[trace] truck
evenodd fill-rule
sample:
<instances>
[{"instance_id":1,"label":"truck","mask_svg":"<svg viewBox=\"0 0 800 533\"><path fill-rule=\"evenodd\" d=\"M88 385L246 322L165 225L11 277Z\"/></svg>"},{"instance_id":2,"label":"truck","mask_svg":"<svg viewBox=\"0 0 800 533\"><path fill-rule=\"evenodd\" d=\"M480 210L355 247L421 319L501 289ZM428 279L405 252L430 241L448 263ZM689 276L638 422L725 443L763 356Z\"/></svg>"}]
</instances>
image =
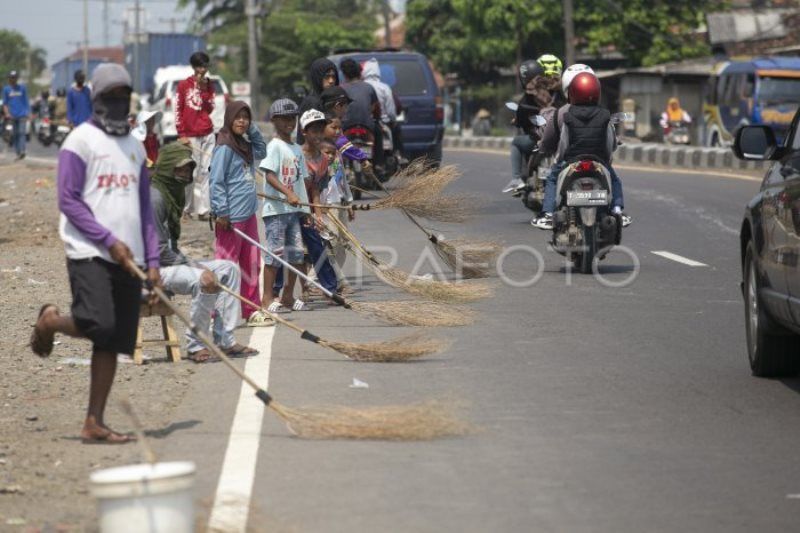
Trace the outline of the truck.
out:
<instances>
[{"instance_id":1,"label":"truck","mask_svg":"<svg viewBox=\"0 0 800 533\"><path fill-rule=\"evenodd\" d=\"M156 71L160 68L172 65L188 65L190 56L197 51L205 50L206 44L204 37L186 33L142 33L138 43L138 69L135 61L137 44L133 38L125 43L125 66L132 76L135 90L140 94L152 94L156 88L154 77Z\"/></svg>"}]
</instances>

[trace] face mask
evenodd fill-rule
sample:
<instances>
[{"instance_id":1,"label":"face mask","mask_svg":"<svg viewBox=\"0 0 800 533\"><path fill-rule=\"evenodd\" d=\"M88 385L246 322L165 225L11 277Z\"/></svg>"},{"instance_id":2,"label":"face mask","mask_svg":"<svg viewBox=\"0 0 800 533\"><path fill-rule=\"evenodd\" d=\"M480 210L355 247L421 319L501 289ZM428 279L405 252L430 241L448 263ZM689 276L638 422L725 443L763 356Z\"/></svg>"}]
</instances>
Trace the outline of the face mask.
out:
<instances>
[{"instance_id":1,"label":"face mask","mask_svg":"<svg viewBox=\"0 0 800 533\"><path fill-rule=\"evenodd\" d=\"M126 136L130 131L130 125L128 121L128 116L130 108L130 97L125 97L121 98L115 97L99 96L94 102L93 116L102 130L111 135L118 136Z\"/></svg>"}]
</instances>

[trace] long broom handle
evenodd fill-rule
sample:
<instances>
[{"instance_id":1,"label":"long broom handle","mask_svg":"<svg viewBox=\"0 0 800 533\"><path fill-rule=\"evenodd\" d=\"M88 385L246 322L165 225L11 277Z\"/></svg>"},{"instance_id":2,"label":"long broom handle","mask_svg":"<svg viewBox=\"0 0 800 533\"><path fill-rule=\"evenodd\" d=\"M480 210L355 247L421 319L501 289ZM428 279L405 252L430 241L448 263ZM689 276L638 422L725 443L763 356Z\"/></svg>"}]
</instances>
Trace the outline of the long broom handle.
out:
<instances>
[{"instance_id":1,"label":"long broom handle","mask_svg":"<svg viewBox=\"0 0 800 533\"><path fill-rule=\"evenodd\" d=\"M348 206L342 206L323 204L309 203L305 203L301 202L295 205L307 207L311 207L329 209L348 210L351 208ZM288 199L262 193L256 192L257 196L267 199L272 200L283 202L291 205Z\"/></svg>"},{"instance_id":2,"label":"long broom handle","mask_svg":"<svg viewBox=\"0 0 800 533\"><path fill-rule=\"evenodd\" d=\"M269 250L261 244L253 239L237 228L232 228L239 236L265 253L299 276L319 289L336 303L349 308L349 305L341 296L330 291L325 288L320 284L280 257Z\"/></svg>"},{"instance_id":3,"label":"long broom handle","mask_svg":"<svg viewBox=\"0 0 800 533\"><path fill-rule=\"evenodd\" d=\"M365 248L351 232L335 217L328 213L327 215L329 219L345 236L353 244L366 260L376 265L378 264L378 261L370 251Z\"/></svg>"},{"instance_id":4,"label":"long broom handle","mask_svg":"<svg viewBox=\"0 0 800 533\"><path fill-rule=\"evenodd\" d=\"M198 329L192 322L187 315L178 308L159 287L155 286L149 288L154 291L157 296L190 330L196 336L230 369L255 390L256 395L265 405L269 406L273 400L266 390L262 388L252 379L246 374L234 365L230 358L210 339L206 333ZM147 276L132 260L128 260L128 266L136 275L141 280L146 283L148 280Z\"/></svg>"}]
</instances>

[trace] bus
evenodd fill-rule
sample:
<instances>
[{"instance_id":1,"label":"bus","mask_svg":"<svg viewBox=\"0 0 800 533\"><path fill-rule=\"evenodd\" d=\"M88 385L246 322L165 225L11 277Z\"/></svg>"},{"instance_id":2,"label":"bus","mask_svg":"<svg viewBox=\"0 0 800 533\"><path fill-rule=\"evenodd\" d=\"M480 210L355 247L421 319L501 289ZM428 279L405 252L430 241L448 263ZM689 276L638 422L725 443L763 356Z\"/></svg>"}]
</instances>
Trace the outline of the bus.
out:
<instances>
[{"instance_id":1,"label":"bus","mask_svg":"<svg viewBox=\"0 0 800 533\"><path fill-rule=\"evenodd\" d=\"M800 103L800 57L772 57L741 61L727 61L716 66L709 80L703 107L705 129L704 141L707 146L731 146L736 129L743 125L768 125L773 129L779 142L783 141Z\"/></svg>"}]
</instances>

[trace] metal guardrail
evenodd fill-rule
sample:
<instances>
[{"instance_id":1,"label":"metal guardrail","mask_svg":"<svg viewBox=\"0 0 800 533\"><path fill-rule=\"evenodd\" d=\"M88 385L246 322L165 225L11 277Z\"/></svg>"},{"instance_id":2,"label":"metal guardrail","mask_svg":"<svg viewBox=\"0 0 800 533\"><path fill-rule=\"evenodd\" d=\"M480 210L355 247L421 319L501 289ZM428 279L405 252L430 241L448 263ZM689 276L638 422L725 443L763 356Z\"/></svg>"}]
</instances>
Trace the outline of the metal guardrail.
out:
<instances>
[{"instance_id":1,"label":"metal guardrail","mask_svg":"<svg viewBox=\"0 0 800 533\"><path fill-rule=\"evenodd\" d=\"M691 146L679 146L654 143L628 143L620 146L614 154L614 161L622 163L637 163L645 165L698 169L721 169L759 171L766 170L771 162L738 160L729 148L715 148ZM443 141L443 148L486 149L496 149L505 150L509 149L513 138L509 137L464 137L446 136Z\"/></svg>"}]
</instances>

